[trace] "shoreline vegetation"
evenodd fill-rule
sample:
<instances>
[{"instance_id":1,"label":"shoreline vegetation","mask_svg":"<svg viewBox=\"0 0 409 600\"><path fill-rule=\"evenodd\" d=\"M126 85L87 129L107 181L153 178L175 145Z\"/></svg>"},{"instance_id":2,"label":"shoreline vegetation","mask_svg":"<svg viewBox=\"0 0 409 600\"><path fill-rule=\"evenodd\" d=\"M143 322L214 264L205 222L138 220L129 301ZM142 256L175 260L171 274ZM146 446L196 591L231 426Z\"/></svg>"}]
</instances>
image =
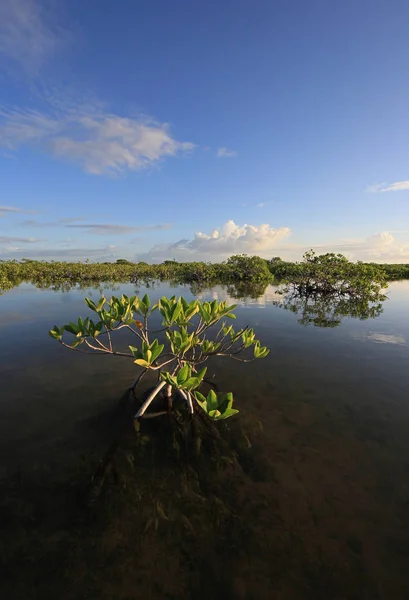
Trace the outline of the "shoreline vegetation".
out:
<instances>
[{"instance_id":1,"label":"shoreline vegetation","mask_svg":"<svg viewBox=\"0 0 409 600\"><path fill-rule=\"evenodd\" d=\"M84 287L101 283L124 283L147 284L154 281L169 281L175 284L192 284L199 289L219 284L251 285L256 293L262 294L268 284L293 282L297 280L307 281L309 276L319 265L340 279L342 279L347 268L348 277L352 276L381 278L383 282L409 278L409 264L350 263L343 255L330 253L320 256L311 251L304 255L303 261L297 262L284 261L279 257L264 259L257 256L235 255L220 263L200 262L178 262L174 260L167 260L160 264L134 263L124 259L119 259L115 262L94 263L80 262L41 261L28 259L0 261L0 294L5 292L23 283L31 283L38 287L51 287L57 289L69 288L73 285ZM314 292L306 287L304 291Z\"/></svg>"}]
</instances>

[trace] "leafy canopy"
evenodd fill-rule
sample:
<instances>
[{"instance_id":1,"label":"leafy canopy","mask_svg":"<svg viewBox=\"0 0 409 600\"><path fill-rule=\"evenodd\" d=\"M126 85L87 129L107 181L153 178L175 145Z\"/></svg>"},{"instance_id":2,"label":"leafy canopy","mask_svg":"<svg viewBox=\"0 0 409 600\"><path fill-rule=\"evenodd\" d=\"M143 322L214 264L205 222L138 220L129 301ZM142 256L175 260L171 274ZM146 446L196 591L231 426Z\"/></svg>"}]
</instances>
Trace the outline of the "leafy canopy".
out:
<instances>
[{"instance_id":1,"label":"leafy canopy","mask_svg":"<svg viewBox=\"0 0 409 600\"><path fill-rule=\"evenodd\" d=\"M214 420L230 417L239 411L232 408L233 398L231 393L216 393L212 391L205 397L199 390L203 383L207 369L204 365L210 357L221 356L244 362L266 357L270 351L256 337L253 329L246 327L236 331L228 321L235 318L234 310L236 305L228 306L226 302L193 300L189 302L183 297L163 297L154 305L146 293L142 298L123 295L108 300L103 296L96 302L88 298L84 299L88 308L97 315L95 319L78 317L77 321L50 330L50 336L66 347L74 350L127 357L143 370L141 376L150 371L158 371L160 382L156 389L158 394L166 384L169 390L178 391L186 401L191 412L197 407ZM121 352L114 347L112 334L124 328L135 336L135 345L129 345L129 352ZM150 318L157 311L161 315L162 329L153 333L150 328ZM148 405L138 410L137 417L142 416ZM163 333L161 340L151 336L156 333ZM241 353L246 353L246 358L241 357Z\"/></svg>"}]
</instances>

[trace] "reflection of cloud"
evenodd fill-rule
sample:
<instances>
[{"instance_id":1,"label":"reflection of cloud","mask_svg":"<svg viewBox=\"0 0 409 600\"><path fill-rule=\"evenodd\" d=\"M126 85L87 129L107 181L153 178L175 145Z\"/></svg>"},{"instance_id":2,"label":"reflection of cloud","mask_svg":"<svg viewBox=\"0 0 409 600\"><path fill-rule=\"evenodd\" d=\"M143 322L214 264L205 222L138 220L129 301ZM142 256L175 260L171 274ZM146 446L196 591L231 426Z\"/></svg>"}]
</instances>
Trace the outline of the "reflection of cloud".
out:
<instances>
[{"instance_id":1,"label":"reflection of cloud","mask_svg":"<svg viewBox=\"0 0 409 600\"><path fill-rule=\"evenodd\" d=\"M391 344L406 345L406 340L402 335L398 334L389 334L378 332L372 332L367 335L367 339L374 342Z\"/></svg>"},{"instance_id":2,"label":"reflection of cloud","mask_svg":"<svg viewBox=\"0 0 409 600\"><path fill-rule=\"evenodd\" d=\"M78 163L84 171L95 175L108 174L114 175L127 171L143 170L157 164L162 158L179 155L194 148L194 144L187 142L179 142L170 135L168 126L145 118L130 118L104 112L97 105L80 107L75 109L62 105L55 104L51 112L45 113L33 110L13 108L0 110L0 145L9 149L15 149L21 146L36 146L55 156Z\"/></svg>"},{"instance_id":3,"label":"reflection of cloud","mask_svg":"<svg viewBox=\"0 0 409 600\"><path fill-rule=\"evenodd\" d=\"M217 286L209 290L205 290L197 294L197 298L203 300L211 298L210 300L225 301L229 304L238 304L243 307L251 307L249 306L263 308L270 304L274 304L278 302L282 302L283 298L282 294L278 294L278 286L268 285L265 291L256 298L244 297L246 298L236 298L228 293L226 287L222 286Z\"/></svg>"},{"instance_id":4,"label":"reflection of cloud","mask_svg":"<svg viewBox=\"0 0 409 600\"><path fill-rule=\"evenodd\" d=\"M257 226L249 225L238 226L231 220L226 222L220 230L216 229L209 234L197 232L192 240L183 239L171 244L162 244L154 246L147 254L139 258L143 259L160 261L171 257L183 261L202 260L207 257L214 259L240 253L252 253L266 256L276 245L282 239L290 235L290 229L286 227L275 229L266 224Z\"/></svg>"},{"instance_id":5,"label":"reflection of cloud","mask_svg":"<svg viewBox=\"0 0 409 600\"><path fill-rule=\"evenodd\" d=\"M377 343L387 344L402 345L406 345L406 340L404 336L400 334L395 334L379 332L358 333L354 332L350 335L355 338L358 339L371 341Z\"/></svg>"},{"instance_id":6,"label":"reflection of cloud","mask_svg":"<svg viewBox=\"0 0 409 600\"><path fill-rule=\"evenodd\" d=\"M8 312L4 308L0 314L0 327L5 326L17 325L23 322L25 323L30 322L34 322L38 319L36 315L30 315L27 311L17 312Z\"/></svg>"}]
</instances>

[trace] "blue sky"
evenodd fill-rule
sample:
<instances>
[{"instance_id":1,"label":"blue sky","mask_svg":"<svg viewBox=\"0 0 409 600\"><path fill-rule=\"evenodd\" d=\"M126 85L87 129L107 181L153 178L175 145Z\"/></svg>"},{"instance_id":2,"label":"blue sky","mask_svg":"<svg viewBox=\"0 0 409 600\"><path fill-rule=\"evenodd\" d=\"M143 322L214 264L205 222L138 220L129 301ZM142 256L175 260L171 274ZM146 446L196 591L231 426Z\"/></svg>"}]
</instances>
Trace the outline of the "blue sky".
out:
<instances>
[{"instance_id":1,"label":"blue sky","mask_svg":"<svg viewBox=\"0 0 409 600\"><path fill-rule=\"evenodd\" d=\"M238 0L208 1L70 0L0 0L0 258L18 258L112 260L121 257L137 260L221 260L236 252L299 259L310 246L322 251L340 251L354 259L409 262L409 35L409 3L405 0Z\"/></svg>"}]
</instances>

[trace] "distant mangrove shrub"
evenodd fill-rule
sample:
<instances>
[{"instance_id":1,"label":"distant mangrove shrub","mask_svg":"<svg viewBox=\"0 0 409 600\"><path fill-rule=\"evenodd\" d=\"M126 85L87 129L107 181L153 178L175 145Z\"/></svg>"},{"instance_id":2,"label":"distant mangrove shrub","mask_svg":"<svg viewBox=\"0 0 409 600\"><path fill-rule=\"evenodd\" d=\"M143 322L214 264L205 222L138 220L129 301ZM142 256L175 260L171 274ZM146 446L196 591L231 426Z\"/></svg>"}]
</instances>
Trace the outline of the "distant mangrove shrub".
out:
<instances>
[{"instance_id":1,"label":"distant mangrove shrub","mask_svg":"<svg viewBox=\"0 0 409 600\"><path fill-rule=\"evenodd\" d=\"M323 296L334 295L356 297L380 293L381 289L387 286L385 271L378 265L359 262L355 263L351 262L341 254L330 253L318 255L312 250L305 253L303 262L296 264L292 271L287 277L288 283L302 295L319 295Z\"/></svg>"},{"instance_id":2,"label":"distant mangrove shrub","mask_svg":"<svg viewBox=\"0 0 409 600\"><path fill-rule=\"evenodd\" d=\"M388 286L385 270L379 265L359 262L353 263L341 254L330 253L318 255L312 250L305 253L303 262L297 263L291 263L275 262L275 268L279 271L284 283L280 290L283 297L282 302L276 301L277 305L300 315L299 322L304 325L313 324L322 327L334 327L340 324L343 318L350 317L362 319L374 318L382 312L382 304L386 297L381 291Z\"/></svg>"}]
</instances>

